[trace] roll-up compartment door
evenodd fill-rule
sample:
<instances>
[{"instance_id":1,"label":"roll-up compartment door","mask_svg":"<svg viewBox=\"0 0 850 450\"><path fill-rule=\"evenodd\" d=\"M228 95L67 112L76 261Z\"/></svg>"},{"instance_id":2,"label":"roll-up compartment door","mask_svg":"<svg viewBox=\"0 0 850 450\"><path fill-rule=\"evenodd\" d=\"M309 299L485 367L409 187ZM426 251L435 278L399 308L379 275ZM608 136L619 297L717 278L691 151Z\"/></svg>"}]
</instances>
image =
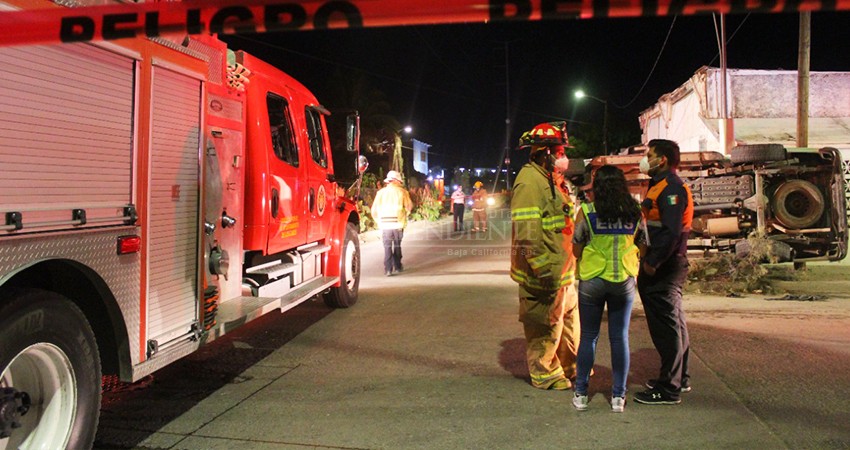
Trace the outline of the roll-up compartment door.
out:
<instances>
[{"instance_id":1,"label":"roll-up compartment door","mask_svg":"<svg viewBox=\"0 0 850 450\"><path fill-rule=\"evenodd\" d=\"M87 226L102 226L111 222L121 224L125 206L132 202L133 127L135 62L131 59L87 44L65 44L52 46L29 46L0 48L0 217L14 211L21 214L22 232L80 227L80 222L73 223L74 210L83 210L88 220Z\"/></svg>"},{"instance_id":2,"label":"roll-up compartment door","mask_svg":"<svg viewBox=\"0 0 850 450\"><path fill-rule=\"evenodd\" d=\"M201 99L201 84L198 80L161 67L153 67L152 128L149 193L148 252L148 310L147 315L148 337L161 345L189 333L197 317L199 213L199 194Z\"/></svg>"}]
</instances>

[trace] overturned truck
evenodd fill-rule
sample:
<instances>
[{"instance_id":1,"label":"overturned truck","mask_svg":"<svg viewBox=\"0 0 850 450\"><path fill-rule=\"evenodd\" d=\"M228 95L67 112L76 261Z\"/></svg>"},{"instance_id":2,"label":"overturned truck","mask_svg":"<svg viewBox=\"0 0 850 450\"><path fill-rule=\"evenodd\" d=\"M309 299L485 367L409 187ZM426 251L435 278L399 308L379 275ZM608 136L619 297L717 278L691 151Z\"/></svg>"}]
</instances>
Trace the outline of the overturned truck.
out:
<instances>
[{"instance_id":1,"label":"overturned truck","mask_svg":"<svg viewBox=\"0 0 850 450\"><path fill-rule=\"evenodd\" d=\"M780 262L820 260L839 261L847 254L847 224L845 190L841 158L837 149L827 147L819 149L786 148L779 144L756 144L734 147L729 158L718 152L682 152L679 173L692 190L694 205L694 219L688 246L695 253L733 252L742 256L751 253L749 236L761 236L768 239L771 259ZM587 166L588 175L606 163L623 168L632 194L639 198L647 191L649 177L639 172L638 164L643 152L639 146L632 154L595 157ZM574 169L575 182L583 184L584 167L580 172Z\"/></svg>"},{"instance_id":2,"label":"overturned truck","mask_svg":"<svg viewBox=\"0 0 850 450\"><path fill-rule=\"evenodd\" d=\"M750 253L749 236L760 236L768 239L770 259L779 261L842 260L847 254L847 218L845 181L841 155L850 151L850 72L811 72L807 144L815 148L796 148L797 71L728 69L725 82L719 68L701 67L681 86L663 96L639 115L643 143L659 138L677 141L682 151L680 174L692 189L695 214L689 246L694 253L733 252L742 255ZM587 167L589 173L604 164L614 164L624 169L634 195L642 196L646 189L648 177L639 173L638 163L646 146L635 146L618 155L596 157ZM572 165L574 176L585 172L582 165Z\"/></svg>"}]
</instances>

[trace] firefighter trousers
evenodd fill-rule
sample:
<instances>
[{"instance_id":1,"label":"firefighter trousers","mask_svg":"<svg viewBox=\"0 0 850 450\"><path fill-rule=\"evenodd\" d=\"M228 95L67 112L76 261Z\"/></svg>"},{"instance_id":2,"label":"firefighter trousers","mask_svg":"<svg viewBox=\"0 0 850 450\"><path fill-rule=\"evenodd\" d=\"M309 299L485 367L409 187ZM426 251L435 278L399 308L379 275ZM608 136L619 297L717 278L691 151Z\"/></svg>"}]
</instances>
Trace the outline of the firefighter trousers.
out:
<instances>
[{"instance_id":1,"label":"firefighter trousers","mask_svg":"<svg viewBox=\"0 0 850 450\"><path fill-rule=\"evenodd\" d=\"M487 211L484 209L473 209L473 228L485 231L487 230Z\"/></svg>"},{"instance_id":2,"label":"firefighter trousers","mask_svg":"<svg viewBox=\"0 0 850 450\"><path fill-rule=\"evenodd\" d=\"M526 358L532 386L546 390L559 380L576 377L576 360L580 334L578 307L578 294L574 283L553 292L530 291L519 287L519 320L523 325L526 342Z\"/></svg>"},{"instance_id":3,"label":"firefighter trousers","mask_svg":"<svg viewBox=\"0 0 850 450\"><path fill-rule=\"evenodd\" d=\"M642 266L637 281L639 294L643 305L651 338L661 360L661 365L656 385L671 396L678 397L681 386L689 380L688 364L689 350L689 335L684 311L682 305L682 290L688 274L688 262L686 256L672 256L658 267L655 274L651 276L644 272Z\"/></svg>"}]
</instances>

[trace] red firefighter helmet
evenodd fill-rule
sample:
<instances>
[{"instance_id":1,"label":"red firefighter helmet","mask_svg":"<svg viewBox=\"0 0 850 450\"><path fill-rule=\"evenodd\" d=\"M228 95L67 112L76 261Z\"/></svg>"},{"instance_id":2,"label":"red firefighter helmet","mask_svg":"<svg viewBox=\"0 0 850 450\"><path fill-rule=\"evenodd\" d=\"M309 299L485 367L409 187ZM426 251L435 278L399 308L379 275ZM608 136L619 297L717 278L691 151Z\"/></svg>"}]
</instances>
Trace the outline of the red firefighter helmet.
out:
<instances>
[{"instance_id":1,"label":"red firefighter helmet","mask_svg":"<svg viewBox=\"0 0 850 450\"><path fill-rule=\"evenodd\" d=\"M569 147L569 143L566 128L566 122L548 122L539 124L522 135L520 139L520 149L532 147Z\"/></svg>"}]
</instances>

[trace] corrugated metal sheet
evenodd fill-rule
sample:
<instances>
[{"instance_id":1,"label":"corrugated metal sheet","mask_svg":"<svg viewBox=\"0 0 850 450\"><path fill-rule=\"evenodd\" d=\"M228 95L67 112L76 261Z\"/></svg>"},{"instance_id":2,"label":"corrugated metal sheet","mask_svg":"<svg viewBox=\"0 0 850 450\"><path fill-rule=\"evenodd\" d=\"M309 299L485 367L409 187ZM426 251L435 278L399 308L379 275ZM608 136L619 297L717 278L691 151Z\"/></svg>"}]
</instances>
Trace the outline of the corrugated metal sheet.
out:
<instances>
[{"instance_id":1,"label":"corrugated metal sheet","mask_svg":"<svg viewBox=\"0 0 850 450\"><path fill-rule=\"evenodd\" d=\"M153 78L153 130L152 134L148 253L149 257L148 307L147 322L149 339L155 339L162 344L188 333L197 315L197 291L199 184L199 173L201 85L198 80L155 66Z\"/></svg>"},{"instance_id":2,"label":"corrugated metal sheet","mask_svg":"<svg viewBox=\"0 0 850 450\"><path fill-rule=\"evenodd\" d=\"M82 208L114 206L111 212L131 202L133 130L134 64L132 60L92 46L67 44L60 46L31 46L0 49L0 204L4 210L54 210L50 212L23 213L25 222L35 220L69 220L71 208Z\"/></svg>"}]
</instances>

